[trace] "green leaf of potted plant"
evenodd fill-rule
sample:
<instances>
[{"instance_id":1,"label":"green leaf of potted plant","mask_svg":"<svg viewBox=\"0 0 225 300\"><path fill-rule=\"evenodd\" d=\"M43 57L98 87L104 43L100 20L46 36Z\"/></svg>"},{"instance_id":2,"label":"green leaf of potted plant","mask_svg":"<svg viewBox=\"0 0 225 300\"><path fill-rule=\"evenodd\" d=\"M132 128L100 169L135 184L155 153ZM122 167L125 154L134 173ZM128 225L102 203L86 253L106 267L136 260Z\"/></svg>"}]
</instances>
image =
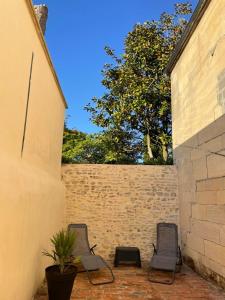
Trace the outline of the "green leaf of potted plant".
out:
<instances>
[{"instance_id":1,"label":"green leaf of potted plant","mask_svg":"<svg viewBox=\"0 0 225 300\"><path fill-rule=\"evenodd\" d=\"M71 295L72 290L74 281L77 273L77 269L74 264L77 260L72 254L73 249L76 238L74 233L72 232L61 230L52 237L51 241L53 248L51 252L45 250L41 253L53 259L54 265L49 266L45 269L46 277L48 288L48 292L49 300L69 300Z\"/></svg>"}]
</instances>

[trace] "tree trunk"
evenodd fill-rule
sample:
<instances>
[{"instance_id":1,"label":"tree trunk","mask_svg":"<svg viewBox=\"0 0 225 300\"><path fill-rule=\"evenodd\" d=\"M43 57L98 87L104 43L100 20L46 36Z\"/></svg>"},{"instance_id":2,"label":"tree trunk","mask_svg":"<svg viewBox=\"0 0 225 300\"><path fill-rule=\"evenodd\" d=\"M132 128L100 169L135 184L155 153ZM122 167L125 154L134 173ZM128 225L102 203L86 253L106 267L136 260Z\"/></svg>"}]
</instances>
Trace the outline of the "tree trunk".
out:
<instances>
[{"instance_id":1,"label":"tree trunk","mask_svg":"<svg viewBox=\"0 0 225 300\"><path fill-rule=\"evenodd\" d=\"M164 145L162 145L162 150L163 160L166 162L168 159L168 154L167 147Z\"/></svg>"},{"instance_id":2,"label":"tree trunk","mask_svg":"<svg viewBox=\"0 0 225 300\"><path fill-rule=\"evenodd\" d=\"M148 132L146 136L147 140L147 146L149 159L152 159L153 157L151 146L151 141L149 133Z\"/></svg>"}]
</instances>

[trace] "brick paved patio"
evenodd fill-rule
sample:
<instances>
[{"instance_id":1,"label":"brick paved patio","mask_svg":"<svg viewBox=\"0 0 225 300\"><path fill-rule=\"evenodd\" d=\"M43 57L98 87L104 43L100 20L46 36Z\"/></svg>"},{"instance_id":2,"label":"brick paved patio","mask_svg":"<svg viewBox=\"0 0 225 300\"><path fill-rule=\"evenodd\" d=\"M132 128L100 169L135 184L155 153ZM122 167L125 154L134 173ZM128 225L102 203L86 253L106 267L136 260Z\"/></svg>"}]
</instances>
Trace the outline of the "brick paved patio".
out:
<instances>
[{"instance_id":1,"label":"brick paved patio","mask_svg":"<svg viewBox=\"0 0 225 300\"><path fill-rule=\"evenodd\" d=\"M92 286L88 281L85 273L79 273L76 278L72 295L71 300L131 300L138 299L143 300L147 299L160 300L185 300L189 299L213 300L225 300L225 291L219 288L212 283L203 279L187 267L183 266L181 273L176 274L176 279L174 285L163 285L150 283L147 278L146 268L140 269L133 267L122 266L113 270L116 278L115 282L113 284L97 286ZM46 286L40 290L38 297L37 295L35 300L47 300Z\"/></svg>"}]
</instances>

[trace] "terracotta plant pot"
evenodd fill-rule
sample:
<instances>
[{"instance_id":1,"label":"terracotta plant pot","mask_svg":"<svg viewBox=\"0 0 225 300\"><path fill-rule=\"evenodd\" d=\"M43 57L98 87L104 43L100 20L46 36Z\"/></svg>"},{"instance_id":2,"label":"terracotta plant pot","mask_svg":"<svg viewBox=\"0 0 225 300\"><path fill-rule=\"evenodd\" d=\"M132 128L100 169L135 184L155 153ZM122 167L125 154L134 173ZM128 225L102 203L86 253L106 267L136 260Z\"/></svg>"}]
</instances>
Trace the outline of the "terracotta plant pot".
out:
<instances>
[{"instance_id":1,"label":"terracotta plant pot","mask_svg":"<svg viewBox=\"0 0 225 300\"><path fill-rule=\"evenodd\" d=\"M49 300L70 300L70 298L74 282L77 272L77 268L74 266L70 266L66 269L65 273L61 274L59 270L59 266L55 265L46 268L45 271L48 289L48 294Z\"/></svg>"}]
</instances>

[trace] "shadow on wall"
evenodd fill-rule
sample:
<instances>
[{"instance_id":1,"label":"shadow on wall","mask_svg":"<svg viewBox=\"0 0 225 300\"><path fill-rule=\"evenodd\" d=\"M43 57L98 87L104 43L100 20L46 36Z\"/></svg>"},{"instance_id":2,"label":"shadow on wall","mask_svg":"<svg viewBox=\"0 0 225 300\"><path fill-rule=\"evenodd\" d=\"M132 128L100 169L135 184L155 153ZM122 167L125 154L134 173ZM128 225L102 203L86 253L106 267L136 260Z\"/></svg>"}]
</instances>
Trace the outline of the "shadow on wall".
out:
<instances>
[{"instance_id":1,"label":"shadow on wall","mask_svg":"<svg viewBox=\"0 0 225 300\"><path fill-rule=\"evenodd\" d=\"M187 262L205 277L214 279L225 288L225 189L225 115L224 115L205 128L181 145L174 149L175 162L178 168L178 188L180 208L180 222L182 246Z\"/></svg>"}]
</instances>

